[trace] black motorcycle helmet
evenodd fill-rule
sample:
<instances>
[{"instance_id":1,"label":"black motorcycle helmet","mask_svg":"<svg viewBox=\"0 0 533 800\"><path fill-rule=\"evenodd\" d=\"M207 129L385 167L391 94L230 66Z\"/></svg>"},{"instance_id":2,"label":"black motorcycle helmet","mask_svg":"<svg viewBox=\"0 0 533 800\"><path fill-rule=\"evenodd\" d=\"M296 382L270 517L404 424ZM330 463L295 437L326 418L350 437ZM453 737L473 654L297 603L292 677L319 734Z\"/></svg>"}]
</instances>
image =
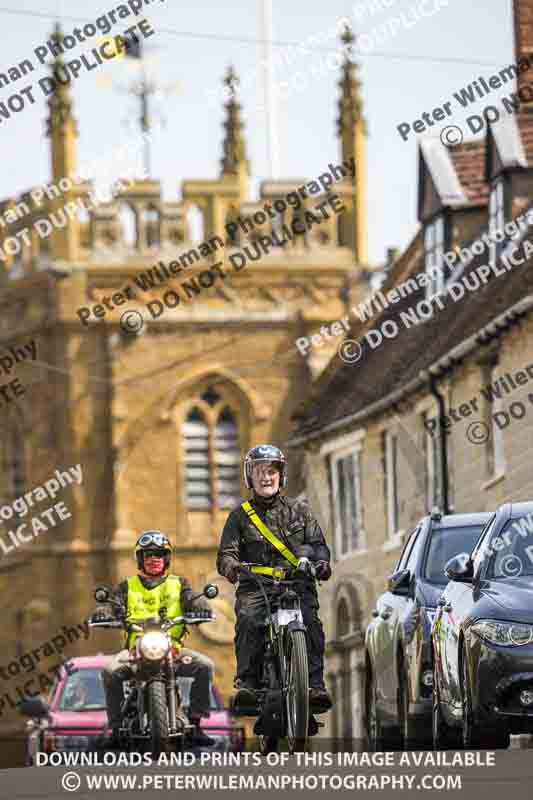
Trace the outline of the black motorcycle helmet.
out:
<instances>
[{"instance_id":1,"label":"black motorcycle helmet","mask_svg":"<svg viewBox=\"0 0 533 800\"><path fill-rule=\"evenodd\" d=\"M271 462L279 467L280 473L280 488L285 488L287 481L286 459L282 451L274 445L268 444L263 444L254 447L247 452L244 462L244 479L246 487L249 489L253 488L252 479L252 468L254 464Z\"/></svg>"},{"instance_id":2,"label":"black motorcycle helmet","mask_svg":"<svg viewBox=\"0 0 533 800\"><path fill-rule=\"evenodd\" d=\"M165 573L169 569L172 552L172 547L170 541L162 532L155 530L149 530L142 533L137 541L135 548L135 553L138 569L144 572L144 557L148 554L164 557L164 569Z\"/></svg>"}]
</instances>

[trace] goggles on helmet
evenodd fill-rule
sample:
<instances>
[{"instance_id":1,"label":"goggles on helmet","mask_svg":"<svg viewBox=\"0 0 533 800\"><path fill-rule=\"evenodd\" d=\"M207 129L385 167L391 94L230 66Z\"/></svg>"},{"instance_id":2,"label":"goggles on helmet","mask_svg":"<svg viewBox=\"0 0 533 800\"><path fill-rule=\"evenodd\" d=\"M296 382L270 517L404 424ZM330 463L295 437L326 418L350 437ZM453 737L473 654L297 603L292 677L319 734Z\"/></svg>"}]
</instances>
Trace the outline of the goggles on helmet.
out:
<instances>
[{"instance_id":1,"label":"goggles on helmet","mask_svg":"<svg viewBox=\"0 0 533 800\"><path fill-rule=\"evenodd\" d=\"M170 543L166 536L158 533L147 533L142 535L138 541L138 546L142 548L146 548L151 547L159 548L170 549Z\"/></svg>"}]
</instances>

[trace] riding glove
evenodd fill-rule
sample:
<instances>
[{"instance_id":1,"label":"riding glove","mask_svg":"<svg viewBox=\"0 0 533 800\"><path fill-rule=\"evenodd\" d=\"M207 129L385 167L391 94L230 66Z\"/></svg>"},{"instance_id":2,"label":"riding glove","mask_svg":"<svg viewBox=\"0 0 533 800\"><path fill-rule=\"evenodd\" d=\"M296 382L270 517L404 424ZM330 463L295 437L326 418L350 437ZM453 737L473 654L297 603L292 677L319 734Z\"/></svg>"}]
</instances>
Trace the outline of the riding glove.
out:
<instances>
[{"instance_id":1,"label":"riding glove","mask_svg":"<svg viewBox=\"0 0 533 800\"><path fill-rule=\"evenodd\" d=\"M321 560L316 563L315 568L316 577L320 580L326 581L330 578L332 573L331 568L329 562Z\"/></svg>"}]
</instances>

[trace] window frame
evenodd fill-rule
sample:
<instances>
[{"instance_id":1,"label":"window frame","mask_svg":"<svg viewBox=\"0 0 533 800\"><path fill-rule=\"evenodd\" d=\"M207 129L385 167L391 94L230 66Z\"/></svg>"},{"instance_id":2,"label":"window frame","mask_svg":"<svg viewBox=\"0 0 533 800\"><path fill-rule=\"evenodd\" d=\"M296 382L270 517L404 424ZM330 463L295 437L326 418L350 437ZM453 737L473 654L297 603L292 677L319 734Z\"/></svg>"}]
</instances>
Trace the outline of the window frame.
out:
<instances>
[{"instance_id":1,"label":"window frame","mask_svg":"<svg viewBox=\"0 0 533 800\"><path fill-rule=\"evenodd\" d=\"M440 420L437 412L434 416L437 422L436 426L431 433L425 423L430 416L429 408L421 412L421 417L424 439L424 456L426 471L426 510L429 514L436 505L441 509L442 491L442 470L440 460L440 450L439 446L440 432Z\"/></svg>"},{"instance_id":2,"label":"window frame","mask_svg":"<svg viewBox=\"0 0 533 800\"><path fill-rule=\"evenodd\" d=\"M491 403L485 397L484 414L484 422L490 429L491 435L487 438L485 451L486 461L486 473L489 480L502 476L506 472L507 464L505 453L505 441L502 429L497 426L494 417L497 412L505 409L505 397L495 397ZM498 365L498 360L496 356L495 358L482 364L482 378L484 387L491 386L495 381L495 375Z\"/></svg>"},{"instance_id":3,"label":"window frame","mask_svg":"<svg viewBox=\"0 0 533 800\"><path fill-rule=\"evenodd\" d=\"M490 188L488 210L489 215L488 224L488 233L490 238L495 231L502 231L503 236L500 242L494 241L489 246L489 264L494 267L498 261L506 245L505 225L506 219L506 199L505 182L504 177L501 175L492 181Z\"/></svg>"},{"instance_id":4,"label":"window frame","mask_svg":"<svg viewBox=\"0 0 533 800\"><path fill-rule=\"evenodd\" d=\"M411 533L408 537L401 554L398 560L396 567L396 571L404 569L409 559L412 548L417 537L420 533L422 529L422 525L418 525ZM406 562L403 563L404 557Z\"/></svg>"},{"instance_id":5,"label":"window frame","mask_svg":"<svg viewBox=\"0 0 533 800\"><path fill-rule=\"evenodd\" d=\"M362 501L362 478L361 459L362 445L353 444L330 453L330 470L333 494L335 553L336 560L340 561L366 551L367 542L364 527ZM347 533L348 547L344 552L342 547L343 533L341 520L344 520L345 509L340 509L340 497L337 466L339 462L349 457L352 458L353 467L355 508L357 520L357 543L355 547L351 546L353 539L353 531Z\"/></svg>"},{"instance_id":6,"label":"window frame","mask_svg":"<svg viewBox=\"0 0 533 800\"><path fill-rule=\"evenodd\" d=\"M485 542L488 542L493 532L493 527L497 524L498 518L496 512L488 521L485 527L482 531L476 544L470 555L473 566L473 572L474 578L480 573L486 560L484 554L477 564L475 560L479 551L483 553L483 546Z\"/></svg>"},{"instance_id":7,"label":"window frame","mask_svg":"<svg viewBox=\"0 0 533 800\"><path fill-rule=\"evenodd\" d=\"M187 404L181 417L179 432L182 456L182 487L186 513L208 513L212 515L230 510L240 501L242 493L242 476L240 467L243 435L241 417L230 397L217 386L216 393L219 397L213 406L203 399L212 386L210 382L196 391ZM210 499L209 505L202 507L190 507L188 497L188 481L187 436L183 428L188 422L190 416L196 408L203 417L207 428L207 477ZM235 452L238 458L239 489L234 501L229 501L224 505L220 505L220 498L226 494L220 491L219 484L221 480L220 469L221 463L219 459L220 449L217 445L217 428L219 420L226 411L231 414L235 423L237 444Z\"/></svg>"},{"instance_id":8,"label":"window frame","mask_svg":"<svg viewBox=\"0 0 533 800\"><path fill-rule=\"evenodd\" d=\"M425 299L427 300L434 296L443 292L445 287L446 280L444 268L444 255L447 250L447 226L444 212L440 212L424 225L424 272L428 280L425 289ZM428 274L429 267L440 266L440 273L434 278ZM431 243L428 247L428 239L431 239Z\"/></svg>"},{"instance_id":9,"label":"window frame","mask_svg":"<svg viewBox=\"0 0 533 800\"><path fill-rule=\"evenodd\" d=\"M385 507L387 522L387 541L394 541L400 531L399 518L400 518L399 501L398 460L398 436L396 432L391 429L386 429L382 434L383 464L384 462L384 491ZM391 459L391 455L395 457Z\"/></svg>"}]
</instances>

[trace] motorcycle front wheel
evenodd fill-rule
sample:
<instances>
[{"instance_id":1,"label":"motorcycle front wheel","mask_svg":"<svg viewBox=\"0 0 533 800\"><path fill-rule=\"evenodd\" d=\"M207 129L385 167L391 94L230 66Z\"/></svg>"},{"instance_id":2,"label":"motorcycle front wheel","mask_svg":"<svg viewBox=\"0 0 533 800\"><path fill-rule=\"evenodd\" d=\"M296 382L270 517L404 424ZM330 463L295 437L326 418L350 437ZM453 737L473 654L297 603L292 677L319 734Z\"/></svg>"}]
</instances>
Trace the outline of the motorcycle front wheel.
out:
<instances>
[{"instance_id":1,"label":"motorcycle front wheel","mask_svg":"<svg viewBox=\"0 0 533 800\"><path fill-rule=\"evenodd\" d=\"M166 694L166 688L164 682L159 680L151 682L148 686L148 705L150 717L151 735L151 752L153 758L158 758L160 754L168 752L169 742L169 731L168 712Z\"/></svg>"},{"instance_id":2,"label":"motorcycle front wheel","mask_svg":"<svg viewBox=\"0 0 533 800\"><path fill-rule=\"evenodd\" d=\"M290 631L286 639L286 651L285 655L287 668L286 675L287 680L286 685L287 735L288 749L290 754L304 751L306 746L309 721L309 684L308 659L305 634L302 630Z\"/></svg>"}]
</instances>

